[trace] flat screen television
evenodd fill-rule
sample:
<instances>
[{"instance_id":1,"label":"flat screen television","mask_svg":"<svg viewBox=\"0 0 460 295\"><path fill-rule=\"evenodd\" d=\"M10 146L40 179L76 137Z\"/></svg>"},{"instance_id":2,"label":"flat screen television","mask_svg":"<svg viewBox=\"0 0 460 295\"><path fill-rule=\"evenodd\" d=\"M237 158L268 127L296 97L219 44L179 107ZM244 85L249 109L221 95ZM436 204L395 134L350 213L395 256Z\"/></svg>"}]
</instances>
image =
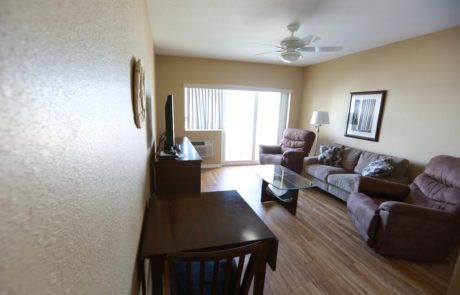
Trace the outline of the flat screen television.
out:
<instances>
[{"instance_id":1,"label":"flat screen television","mask_svg":"<svg viewBox=\"0 0 460 295\"><path fill-rule=\"evenodd\" d=\"M168 154L176 154L175 140L174 127L174 104L173 95L168 95L167 98L165 106L165 124L166 128L165 133L165 140L164 147L163 151Z\"/></svg>"}]
</instances>

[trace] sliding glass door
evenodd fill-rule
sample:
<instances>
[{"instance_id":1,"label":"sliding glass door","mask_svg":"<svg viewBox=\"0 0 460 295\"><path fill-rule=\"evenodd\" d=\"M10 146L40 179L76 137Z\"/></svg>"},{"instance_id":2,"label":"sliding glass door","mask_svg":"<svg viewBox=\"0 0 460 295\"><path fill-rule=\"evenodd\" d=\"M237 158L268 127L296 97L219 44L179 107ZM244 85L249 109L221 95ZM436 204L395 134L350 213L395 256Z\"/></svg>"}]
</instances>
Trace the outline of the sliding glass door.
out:
<instances>
[{"instance_id":1,"label":"sliding glass door","mask_svg":"<svg viewBox=\"0 0 460 295\"><path fill-rule=\"evenodd\" d=\"M227 90L226 90L225 89L224 126L224 162L228 164L235 163L240 164L253 163L258 160L259 144L278 145L282 133L287 125L287 118L289 103L289 93L270 91Z\"/></svg>"},{"instance_id":2,"label":"sliding glass door","mask_svg":"<svg viewBox=\"0 0 460 295\"><path fill-rule=\"evenodd\" d=\"M256 115L256 98L253 92L240 90L225 90L224 117L224 156L225 162L247 162L252 161L253 157L254 127Z\"/></svg>"}]
</instances>

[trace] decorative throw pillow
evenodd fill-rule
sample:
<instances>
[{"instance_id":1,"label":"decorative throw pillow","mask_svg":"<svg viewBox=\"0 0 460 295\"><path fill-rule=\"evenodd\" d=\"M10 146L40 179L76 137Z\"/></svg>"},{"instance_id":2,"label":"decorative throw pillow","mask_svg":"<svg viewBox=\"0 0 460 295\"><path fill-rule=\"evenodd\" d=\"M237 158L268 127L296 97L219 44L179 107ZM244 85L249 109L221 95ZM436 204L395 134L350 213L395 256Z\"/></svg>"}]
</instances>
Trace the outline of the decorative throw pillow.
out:
<instances>
[{"instance_id":1,"label":"decorative throw pillow","mask_svg":"<svg viewBox=\"0 0 460 295\"><path fill-rule=\"evenodd\" d=\"M320 153L318 157L318 162L321 164L332 166L341 167L342 165L342 153L345 147L344 146L332 145L321 145L320 148Z\"/></svg>"},{"instance_id":2,"label":"decorative throw pillow","mask_svg":"<svg viewBox=\"0 0 460 295\"><path fill-rule=\"evenodd\" d=\"M394 168L390 162L390 160L386 158L384 158L372 162L366 166L363 170L361 174L364 176L380 177L389 176L392 172Z\"/></svg>"}]
</instances>

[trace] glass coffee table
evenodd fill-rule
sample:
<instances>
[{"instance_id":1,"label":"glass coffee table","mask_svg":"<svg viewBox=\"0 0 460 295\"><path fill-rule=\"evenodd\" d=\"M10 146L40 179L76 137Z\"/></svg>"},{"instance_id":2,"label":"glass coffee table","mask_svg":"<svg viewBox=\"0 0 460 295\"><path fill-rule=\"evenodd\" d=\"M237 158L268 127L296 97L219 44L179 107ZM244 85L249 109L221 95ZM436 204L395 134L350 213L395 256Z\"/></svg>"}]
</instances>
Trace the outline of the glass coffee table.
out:
<instances>
[{"instance_id":1,"label":"glass coffee table","mask_svg":"<svg viewBox=\"0 0 460 295\"><path fill-rule=\"evenodd\" d=\"M298 195L298 190L301 189L315 187L312 182L293 171L281 165L260 165L254 167L255 172L262 180L261 202L276 201L294 215L296 214Z\"/></svg>"}]
</instances>

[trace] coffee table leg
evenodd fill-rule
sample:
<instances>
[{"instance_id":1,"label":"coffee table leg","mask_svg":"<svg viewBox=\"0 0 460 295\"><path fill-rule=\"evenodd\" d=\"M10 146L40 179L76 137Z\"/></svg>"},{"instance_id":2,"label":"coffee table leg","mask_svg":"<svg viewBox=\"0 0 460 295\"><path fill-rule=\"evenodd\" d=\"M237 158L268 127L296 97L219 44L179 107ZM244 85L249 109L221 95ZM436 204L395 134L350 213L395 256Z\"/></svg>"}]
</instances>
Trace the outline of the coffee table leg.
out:
<instances>
[{"instance_id":1,"label":"coffee table leg","mask_svg":"<svg viewBox=\"0 0 460 295\"><path fill-rule=\"evenodd\" d=\"M261 197L261 202L272 201L273 199L266 191L268 184L265 180L262 180L262 184Z\"/></svg>"},{"instance_id":2,"label":"coffee table leg","mask_svg":"<svg viewBox=\"0 0 460 295\"><path fill-rule=\"evenodd\" d=\"M290 192L293 198L290 202L285 202L279 201L291 214L296 215L297 204L298 200L298 190L291 190Z\"/></svg>"},{"instance_id":3,"label":"coffee table leg","mask_svg":"<svg viewBox=\"0 0 460 295\"><path fill-rule=\"evenodd\" d=\"M267 189L268 183L264 180L262 180L261 201L262 202L272 201L276 201L291 213L291 214L296 215L297 204L298 198L298 190L291 190L288 192L292 195L292 200L288 202L284 202L279 199L275 197L270 195L267 191Z\"/></svg>"}]
</instances>

